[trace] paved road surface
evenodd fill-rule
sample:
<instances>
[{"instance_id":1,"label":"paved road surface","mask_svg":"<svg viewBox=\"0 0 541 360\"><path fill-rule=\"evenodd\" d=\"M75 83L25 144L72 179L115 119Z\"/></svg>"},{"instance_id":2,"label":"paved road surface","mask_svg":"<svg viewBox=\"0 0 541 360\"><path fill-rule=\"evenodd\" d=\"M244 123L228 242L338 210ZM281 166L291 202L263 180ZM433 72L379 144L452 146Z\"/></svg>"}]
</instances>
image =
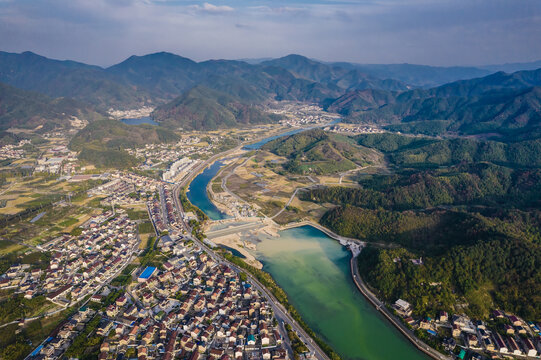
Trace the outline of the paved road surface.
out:
<instances>
[{"instance_id":1,"label":"paved road surface","mask_svg":"<svg viewBox=\"0 0 541 360\"><path fill-rule=\"evenodd\" d=\"M391 313L384 303L379 300L365 285L360 275L358 267L357 257L352 257L350 264L354 282L359 290L376 308L380 313L384 316L414 345L420 350L432 358L440 360L452 360L452 358L444 355L429 346L420 340L398 319Z\"/></svg>"}]
</instances>

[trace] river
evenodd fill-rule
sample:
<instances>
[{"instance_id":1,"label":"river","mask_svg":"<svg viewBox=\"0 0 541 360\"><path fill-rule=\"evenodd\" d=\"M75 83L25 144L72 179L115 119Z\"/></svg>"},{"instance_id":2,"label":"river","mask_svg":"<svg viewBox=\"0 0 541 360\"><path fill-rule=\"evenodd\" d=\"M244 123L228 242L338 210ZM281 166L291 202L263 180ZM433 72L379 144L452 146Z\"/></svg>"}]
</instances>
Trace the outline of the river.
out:
<instances>
[{"instance_id":1,"label":"river","mask_svg":"<svg viewBox=\"0 0 541 360\"><path fill-rule=\"evenodd\" d=\"M279 232L280 237L261 236L255 256L264 264L264 270L270 273L277 282L287 293L290 300L310 327L346 360L414 360L429 359L412 345L384 318L371 305L359 292L351 278L349 263L350 253L337 242L313 227L306 226ZM206 190L208 184L224 164L217 161L195 178L190 185L188 195L189 200L201 209L214 221L228 217L212 204ZM270 140L266 138L248 149L256 149Z\"/></svg>"},{"instance_id":2,"label":"river","mask_svg":"<svg viewBox=\"0 0 541 360\"><path fill-rule=\"evenodd\" d=\"M410 344L401 333L375 310L373 306L359 293L351 278L349 261L351 255L343 246L317 229L309 226L280 231L280 237L262 237L257 246L257 257L264 265L263 269L271 274L276 281L286 292L291 302L311 328L345 359L388 360L403 360L426 359L428 358Z\"/></svg>"},{"instance_id":3,"label":"river","mask_svg":"<svg viewBox=\"0 0 541 360\"><path fill-rule=\"evenodd\" d=\"M209 198L207 191L207 186L211 180L215 177L224 164L218 161L205 169L202 173L195 177L193 181L190 184L187 192L187 196L191 203L200 208L212 220L219 220L229 218L229 216L218 209Z\"/></svg>"}]
</instances>

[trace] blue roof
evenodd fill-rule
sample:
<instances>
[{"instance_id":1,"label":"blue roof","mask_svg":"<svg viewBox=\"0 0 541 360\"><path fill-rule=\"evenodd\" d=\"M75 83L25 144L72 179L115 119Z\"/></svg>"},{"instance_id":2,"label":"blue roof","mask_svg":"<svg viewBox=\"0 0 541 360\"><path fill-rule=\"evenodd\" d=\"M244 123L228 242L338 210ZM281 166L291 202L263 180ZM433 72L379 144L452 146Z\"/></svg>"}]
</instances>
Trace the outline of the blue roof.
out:
<instances>
[{"instance_id":1,"label":"blue roof","mask_svg":"<svg viewBox=\"0 0 541 360\"><path fill-rule=\"evenodd\" d=\"M30 355L31 356L36 356L40 351L43 347L43 345L39 345Z\"/></svg>"},{"instance_id":2,"label":"blue roof","mask_svg":"<svg viewBox=\"0 0 541 360\"><path fill-rule=\"evenodd\" d=\"M148 266L150 267L146 267L139 277L140 278L144 279L148 279L154 272L156 269L156 267L152 267Z\"/></svg>"},{"instance_id":3,"label":"blue roof","mask_svg":"<svg viewBox=\"0 0 541 360\"><path fill-rule=\"evenodd\" d=\"M255 338L253 334L249 334L251 335L248 335L247 340L249 341L253 340L251 341L255 341Z\"/></svg>"}]
</instances>

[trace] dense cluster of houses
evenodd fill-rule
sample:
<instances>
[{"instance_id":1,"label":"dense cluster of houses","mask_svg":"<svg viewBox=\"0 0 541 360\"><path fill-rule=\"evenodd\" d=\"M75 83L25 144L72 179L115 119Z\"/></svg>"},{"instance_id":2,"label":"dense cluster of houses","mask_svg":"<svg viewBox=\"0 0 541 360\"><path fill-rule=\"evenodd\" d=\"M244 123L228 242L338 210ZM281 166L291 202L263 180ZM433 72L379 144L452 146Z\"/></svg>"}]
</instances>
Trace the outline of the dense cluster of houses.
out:
<instances>
[{"instance_id":1,"label":"dense cluster of houses","mask_svg":"<svg viewBox=\"0 0 541 360\"><path fill-rule=\"evenodd\" d=\"M77 159L77 153L69 150L66 145L60 145L53 148L49 149L39 158L38 157L36 165L34 168L34 172L47 172L53 174L58 174L63 172L66 174L71 174L75 170L75 166Z\"/></svg>"},{"instance_id":2,"label":"dense cluster of houses","mask_svg":"<svg viewBox=\"0 0 541 360\"><path fill-rule=\"evenodd\" d=\"M283 335L279 331L271 309L266 300L248 283L242 282L238 274L229 267L215 263L199 248L188 242L174 245L183 249L180 254L171 256L163 265L161 271L151 271L152 276L144 275L112 304L107 307L98 331L107 338L100 347L100 359L117 359L131 350L131 355L141 360L150 359L246 359L287 360L287 352L282 346ZM148 274L148 268L142 271Z\"/></svg>"},{"instance_id":3,"label":"dense cluster of houses","mask_svg":"<svg viewBox=\"0 0 541 360\"><path fill-rule=\"evenodd\" d=\"M18 143L13 145L14 144L8 144L1 147L0 148L0 160L13 159L20 159L24 157L25 151L21 148L26 144L28 144L32 141L28 140L22 140Z\"/></svg>"},{"instance_id":4,"label":"dense cluster of houses","mask_svg":"<svg viewBox=\"0 0 541 360\"><path fill-rule=\"evenodd\" d=\"M412 306L406 301L399 299L391 306L403 319L407 323L415 329L420 329L435 337L441 337L445 348L450 351L454 350L458 346L462 351L458 352L459 358L463 358L467 351L482 354L491 358L501 358L501 356L538 357L541 352L541 341L539 336L541 325L531 322L527 322L513 314L508 314L499 310L494 310L491 316L490 325L480 320L472 320L468 316L455 314L451 316L445 311L441 311L436 319L429 318L417 319L412 318ZM441 334L449 334L452 336L442 336Z\"/></svg>"},{"instance_id":5,"label":"dense cluster of houses","mask_svg":"<svg viewBox=\"0 0 541 360\"><path fill-rule=\"evenodd\" d=\"M124 214L115 214L108 211L87 221L80 236L63 235L42 246L42 249L47 250L52 254L48 268L44 270L32 268L24 265L13 265L0 279L0 288L15 288L30 299L37 295L43 294L50 301L62 307L66 307L73 303L77 302L99 290L105 282L115 276L126 265L131 262L133 253L138 243L136 225Z\"/></svg>"},{"instance_id":6,"label":"dense cluster of houses","mask_svg":"<svg viewBox=\"0 0 541 360\"><path fill-rule=\"evenodd\" d=\"M337 115L325 112L318 104L304 104L293 102L284 102L284 104L280 104L278 108L273 108L267 109L271 112L283 116L283 119L278 122L282 125L296 127L310 125L315 125L327 123L337 119Z\"/></svg>"},{"instance_id":7,"label":"dense cluster of houses","mask_svg":"<svg viewBox=\"0 0 541 360\"><path fill-rule=\"evenodd\" d=\"M133 185L138 189L144 189L144 191L155 192L162 183L161 181L151 178L132 173L122 172L116 172L110 175L113 178L117 178L123 181Z\"/></svg>"},{"instance_id":8,"label":"dense cluster of houses","mask_svg":"<svg viewBox=\"0 0 541 360\"><path fill-rule=\"evenodd\" d=\"M60 358L70 346L78 335L83 331L90 320L96 315L97 312L85 306L80 308L78 312L71 317L59 328L54 330L47 339L32 352L29 357L35 360L55 360Z\"/></svg>"},{"instance_id":9,"label":"dense cluster of houses","mask_svg":"<svg viewBox=\"0 0 541 360\"><path fill-rule=\"evenodd\" d=\"M108 175L107 178L110 179L107 183L97 186L87 191L88 196L100 196L104 195L108 196L102 201L107 204L130 205L141 203L141 193L155 192L162 186L163 182L158 180L131 173L116 172Z\"/></svg>"},{"instance_id":10,"label":"dense cluster of houses","mask_svg":"<svg viewBox=\"0 0 541 360\"><path fill-rule=\"evenodd\" d=\"M77 336L81 334L91 319L96 316L101 319L88 335L102 337L99 347L99 360L135 358L141 360L153 359L226 360L240 359L287 360L288 354L283 341L287 335L273 315L272 309L265 298L254 289L250 283L242 281L240 275L226 265L216 263L206 253L189 241L179 238L167 247L169 257L159 268L149 267L138 269L139 278L103 305L111 291L107 286L89 299L101 309L96 312L85 306L52 333L31 355L31 359L50 360L61 358ZM176 250L171 252L169 246Z\"/></svg>"},{"instance_id":11,"label":"dense cluster of houses","mask_svg":"<svg viewBox=\"0 0 541 360\"><path fill-rule=\"evenodd\" d=\"M182 218L174 204L173 192L170 185L165 185L158 188L159 194L159 198L154 198L147 203L151 219L158 234L167 231L174 235L178 235L184 230Z\"/></svg>"},{"instance_id":12,"label":"dense cluster of houses","mask_svg":"<svg viewBox=\"0 0 541 360\"><path fill-rule=\"evenodd\" d=\"M380 128L368 125L350 126L345 126L338 124L336 125L329 126L323 129L329 131L350 135L365 134L370 134L383 133L384 131Z\"/></svg>"},{"instance_id":13,"label":"dense cluster of houses","mask_svg":"<svg viewBox=\"0 0 541 360\"><path fill-rule=\"evenodd\" d=\"M102 203L108 204L127 205L131 205L136 204L141 202L138 196L132 196L136 191L136 186L118 178L110 181L102 185L96 187L92 189L87 192L88 196L99 196L106 195L106 198L102 200Z\"/></svg>"},{"instance_id":14,"label":"dense cluster of houses","mask_svg":"<svg viewBox=\"0 0 541 360\"><path fill-rule=\"evenodd\" d=\"M211 154L216 145L223 137L209 135L205 139L210 140L206 146L197 145L201 143L201 137L194 135L191 136L185 136L180 139L178 143L174 144L147 144L143 147L132 149L126 149L130 154L135 156L144 160L143 164L139 166L143 169L148 169L156 165L164 163L168 163L176 161L180 158L193 156L196 155L202 156Z\"/></svg>"},{"instance_id":15,"label":"dense cluster of houses","mask_svg":"<svg viewBox=\"0 0 541 360\"><path fill-rule=\"evenodd\" d=\"M223 191L218 193L213 193L213 199L218 202L224 205L235 218L254 217L258 215L258 211L256 210L255 206L243 201L242 202L237 198L227 192Z\"/></svg>"}]
</instances>

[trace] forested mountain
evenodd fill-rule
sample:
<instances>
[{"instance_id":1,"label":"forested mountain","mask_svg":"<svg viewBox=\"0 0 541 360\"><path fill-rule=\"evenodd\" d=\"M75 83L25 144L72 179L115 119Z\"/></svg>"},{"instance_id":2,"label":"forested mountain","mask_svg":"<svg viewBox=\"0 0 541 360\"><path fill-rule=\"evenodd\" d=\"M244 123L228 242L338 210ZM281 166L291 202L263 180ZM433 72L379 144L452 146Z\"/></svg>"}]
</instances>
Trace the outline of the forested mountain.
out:
<instances>
[{"instance_id":1,"label":"forested mountain","mask_svg":"<svg viewBox=\"0 0 541 360\"><path fill-rule=\"evenodd\" d=\"M253 124L276 122L279 118L277 115L267 114L256 107L240 100L239 98L201 86L196 86L168 104L163 105L157 108L152 114L155 120L168 127L175 128L181 128L185 130L203 129L208 130Z\"/></svg>"},{"instance_id":2,"label":"forested mountain","mask_svg":"<svg viewBox=\"0 0 541 360\"><path fill-rule=\"evenodd\" d=\"M100 167L113 168L128 168L137 164L136 159L125 151L126 148L135 147L153 143L168 143L180 140L179 136L169 130L156 126L144 124L145 125L128 125L116 120L101 120L92 122L74 136L70 142L69 147L73 150L80 151L78 158L83 161Z\"/></svg>"},{"instance_id":3,"label":"forested mountain","mask_svg":"<svg viewBox=\"0 0 541 360\"><path fill-rule=\"evenodd\" d=\"M379 78L365 73L355 68L351 68L343 67L338 64L329 65L309 59L300 55L293 54L281 58L267 61L261 63L262 65L280 67L286 69L301 78L325 84L332 84L346 90L368 89L399 90L406 90L410 87L406 84L392 78Z\"/></svg>"},{"instance_id":4,"label":"forested mountain","mask_svg":"<svg viewBox=\"0 0 541 360\"><path fill-rule=\"evenodd\" d=\"M115 76L116 80L139 89L144 89L150 93L155 97L164 98L170 98L174 94L179 94L194 86L198 80L195 76L198 67L197 63L189 59L174 54L163 52L141 56L132 56L120 63L110 67L105 70L107 74L111 74Z\"/></svg>"},{"instance_id":5,"label":"forested mountain","mask_svg":"<svg viewBox=\"0 0 541 360\"><path fill-rule=\"evenodd\" d=\"M523 71L511 74L498 73L482 78L460 81L427 90L418 89L400 93L370 90L347 93L328 105L328 109L345 115L347 121L358 123L376 123L386 125L392 124L389 129L397 131L435 135L448 133L469 134L478 134L495 133L512 136L521 133L536 131L540 124L541 116L541 69L533 71Z\"/></svg>"},{"instance_id":6,"label":"forested mountain","mask_svg":"<svg viewBox=\"0 0 541 360\"><path fill-rule=\"evenodd\" d=\"M541 247L541 146L539 139L510 142L426 138L385 133L360 135L354 138L360 144L383 152L392 171L390 175L365 175L359 178L359 188L322 187L300 193L301 200L337 205L321 217L320 222L340 235L362 239L369 242L394 244L394 249L367 248L362 251L359 260L361 273L380 296L390 302L402 297L412 303L416 314L431 316L439 310L457 311L457 304L463 304L460 309L477 318L487 318L491 309L500 307L533 320L541 319L541 308L538 304L541 297L540 279Z\"/></svg>"},{"instance_id":7,"label":"forested mountain","mask_svg":"<svg viewBox=\"0 0 541 360\"><path fill-rule=\"evenodd\" d=\"M395 79L414 86L425 88L433 87L460 80L486 76L493 72L500 71L501 69L492 70L475 67L466 67L460 66L444 67L408 64L353 64L333 63L338 65L347 66L357 69L362 72L378 78L386 78Z\"/></svg>"},{"instance_id":8,"label":"forested mountain","mask_svg":"<svg viewBox=\"0 0 541 360\"><path fill-rule=\"evenodd\" d=\"M29 52L19 54L0 52L0 81L22 89L36 91L51 97L68 97L80 100L86 103L98 106L105 110L109 107L122 107L127 108L139 106L150 100L150 96L144 91L140 89L135 89L120 82L115 79L101 68L71 61L64 61L54 60Z\"/></svg>"},{"instance_id":9,"label":"forested mountain","mask_svg":"<svg viewBox=\"0 0 541 360\"><path fill-rule=\"evenodd\" d=\"M26 91L1 83L0 84L0 131L13 127L17 128L34 129L41 125L41 131L46 131L55 128L66 128L70 126L70 119L74 117L78 117L90 120L100 119L104 116L92 110L89 106L74 100L67 98L62 98L52 99L44 95L34 92Z\"/></svg>"},{"instance_id":10,"label":"forested mountain","mask_svg":"<svg viewBox=\"0 0 541 360\"><path fill-rule=\"evenodd\" d=\"M429 89L414 89L404 80L408 69L414 83L428 84L430 79L435 83L451 79L485 74L486 70L471 68L442 68L408 65L360 65L344 63L325 64L296 54L251 65L243 61L215 60L198 62L176 55L164 52L140 56L133 56L118 64L105 69L76 62L53 60L28 52L20 54L0 52L0 80L17 87L42 93L53 98L68 97L93 105L100 110L133 108L148 105L158 106L171 102L168 106L157 111L158 120L168 118L174 113L177 120L164 122L202 125L209 124L212 128L232 126L231 114L241 113L240 123L257 123L262 121L260 112L252 111L253 107L271 99L315 102L326 106L329 110L341 113L348 122L391 124L390 130L437 135L449 133L466 134L499 133L506 136L523 136L527 133L538 133L541 75L541 69L510 74L499 72L484 77L462 80ZM211 114L194 106L184 106L183 99L193 101L195 96L206 96L208 91L193 90L189 95L185 93L198 86L224 93L234 98L230 103L244 104L233 109L213 104ZM208 121L194 121L210 117L215 119ZM201 105L210 99L198 99ZM171 112L180 105L181 110Z\"/></svg>"},{"instance_id":11,"label":"forested mountain","mask_svg":"<svg viewBox=\"0 0 541 360\"><path fill-rule=\"evenodd\" d=\"M288 172L304 174L328 174L346 171L354 169L358 166L362 166L378 163L381 159L378 153L370 149L358 145L350 138L326 132L320 129L314 129L274 140L267 143L261 148L275 154L289 159L284 167Z\"/></svg>"},{"instance_id":12,"label":"forested mountain","mask_svg":"<svg viewBox=\"0 0 541 360\"><path fill-rule=\"evenodd\" d=\"M0 80L17 87L24 89L37 91L52 97L62 97L69 96L106 109L110 107L121 108L131 108L148 104L160 105L177 97L198 84L221 91L233 91L234 96L252 96L251 100L261 101L270 98L320 102L325 99L339 97L347 88L333 83L320 83L316 81L295 76L285 68L270 64L262 65L252 65L241 61L213 60L198 63L180 56L164 52L140 56L133 56L118 64L105 69L71 61L62 61L49 59L30 52L19 54L0 52ZM358 81L365 76L359 74L351 74L352 82ZM380 80L372 77L365 87L372 86ZM394 88L393 81L385 81L390 87L381 83L383 88Z\"/></svg>"}]
</instances>

